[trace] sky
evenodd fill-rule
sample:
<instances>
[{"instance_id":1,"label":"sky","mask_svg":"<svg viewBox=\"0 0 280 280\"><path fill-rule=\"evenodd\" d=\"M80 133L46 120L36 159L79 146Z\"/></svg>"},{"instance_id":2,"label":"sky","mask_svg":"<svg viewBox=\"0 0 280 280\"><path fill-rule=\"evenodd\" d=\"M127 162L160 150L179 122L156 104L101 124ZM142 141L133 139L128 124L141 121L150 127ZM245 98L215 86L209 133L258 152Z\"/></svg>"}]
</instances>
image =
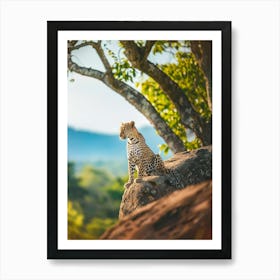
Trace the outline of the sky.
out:
<instances>
[{"instance_id":1,"label":"sky","mask_svg":"<svg viewBox=\"0 0 280 280\"><path fill-rule=\"evenodd\" d=\"M68 125L77 129L111 134L119 132L120 123L134 120L138 128L149 125L148 120L122 97L98 80L89 77L85 77L74 73L69 73L68 80ZM98 70L104 71L104 68L95 50L90 47L85 47L78 50L73 51L73 60L81 66L87 67L91 67ZM108 44L109 48L118 53L118 48L115 40ZM170 55L169 58L165 57L164 59L170 61Z\"/></svg>"},{"instance_id":2,"label":"sky","mask_svg":"<svg viewBox=\"0 0 280 280\"><path fill-rule=\"evenodd\" d=\"M139 112L122 97L97 80L76 74L70 75L76 80L73 82L69 82L68 90L68 125L77 129L99 132L111 134L119 132L120 123L134 120L138 128L148 125L150 124L143 115Z\"/></svg>"},{"instance_id":3,"label":"sky","mask_svg":"<svg viewBox=\"0 0 280 280\"><path fill-rule=\"evenodd\" d=\"M138 128L149 125L149 123L143 115L139 112L122 97L113 91L101 82L95 79L89 77L85 77L74 73L70 73L68 79L68 125L77 129L111 134L119 132L120 123L134 120ZM82 66L94 68L98 70L104 71L104 68L98 56L95 51L89 47L86 47L73 52L73 60Z\"/></svg>"}]
</instances>

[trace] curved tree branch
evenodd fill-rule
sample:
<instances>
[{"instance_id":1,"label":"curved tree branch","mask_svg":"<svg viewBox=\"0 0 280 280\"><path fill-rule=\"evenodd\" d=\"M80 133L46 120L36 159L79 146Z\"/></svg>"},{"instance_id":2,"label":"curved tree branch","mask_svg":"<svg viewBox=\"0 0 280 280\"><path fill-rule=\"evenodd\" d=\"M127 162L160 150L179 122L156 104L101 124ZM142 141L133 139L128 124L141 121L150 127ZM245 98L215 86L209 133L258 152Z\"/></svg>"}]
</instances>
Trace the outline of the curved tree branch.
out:
<instances>
[{"instance_id":1,"label":"curved tree branch","mask_svg":"<svg viewBox=\"0 0 280 280\"><path fill-rule=\"evenodd\" d=\"M68 41L68 52L79 49L83 47L90 45L88 44L90 43L86 42L76 45L76 43L79 41Z\"/></svg>"},{"instance_id":2,"label":"curved tree branch","mask_svg":"<svg viewBox=\"0 0 280 280\"><path fill-rule=\"evenodd\" d=\"M106 70L107 74L112 75L111 66L103 50L101 45L101 41L96 42L92 41L87 41L82 43L78 45L73 44L73 42L78 42L76 41L68 41L68 54L70 54L73 50L77 50L83 47L90 46L95 49L101 60Z\"/></svg>"},{"instance_id":3,"label":"curved tree branch","mask_svg":"<svg viewBox=\"0 0 280 280\"><path fill-rule=\"evenodd\" d=\"M147 59L148 55L149 57L150 52L156 41L146 41L145 48L144 47L144 52L143 59Z\"/></svg>"},{"instance_id":4,"label":"curved tree branch","mask_svg":"<svg viewBox=\"0 0 280 280\"><path fill-rule=\"evenodd\" d=\"M106 70L106 73L112 77L113 77L113 75L112 71L111 66L103 50L101 45L101 41L97 41L99 42L96 44L91 45L97 52Z\"/></svg>"},{"instance_id":5,"label":"curved tree branch","mask_svg":"<svg viewBox=\"0 0 280 280\"><path fill-rule=\"evenodd\" d=\"M105 84L123 97L140 112L145 116L154 127L167 144L171 150L175 153L185 151L185 147L183 143L180 138L176 135L172 131L152 105L145 97L136 90L125 83L121 81L114 78L106 73L90 68L82 67L72 61L70 53L68 56L68 69L81 75L97 79L101 81Z\"/></svg>"},{"instance_id":6,"label":"curved tree branch","mask_svg":"<svg viewBox=\"0 0 280 280\"><path fill-rule=\"evenodd\" d=\"M75 72L84 76L85 76L97 79L101 81L104 81L106 74L100 71L90 68L80 66L72 61L71 57L68 56L68 67L69 71L74 72Z\"/></svg>"},{"instance_id":7,"label":"curved tree branch","mask_svg":"<svg viewBox=\"0 0 280 280\"><path fill-rule=\"evenodd\" d=\"M68 49L70 47L74 47L75 45L78 41L79 40L68 40Z\"/></svg>"}]
</instances>

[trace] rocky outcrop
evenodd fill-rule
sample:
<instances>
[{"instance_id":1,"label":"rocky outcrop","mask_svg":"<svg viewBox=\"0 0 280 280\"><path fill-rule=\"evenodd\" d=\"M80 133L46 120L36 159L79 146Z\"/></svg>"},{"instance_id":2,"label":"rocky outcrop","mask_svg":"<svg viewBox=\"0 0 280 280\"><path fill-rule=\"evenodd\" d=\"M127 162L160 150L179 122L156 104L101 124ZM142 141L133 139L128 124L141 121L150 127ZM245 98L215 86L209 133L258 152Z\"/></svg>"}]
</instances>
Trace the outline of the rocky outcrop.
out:
<instances>
[{"instance_id":1,"label":"rocky outcrop","mask_svg":"<svg viewBox=\"0 0 280 280\"><path fill-rule=\"evenodd\" d=\"M212 178L212 146L208 146L189 152L176 153L171 159L165 161L165 166L170 172L164 176L151 176L143 178L140 182L134 183L127 189L125 189L120 207L119 218L121 219L138 209L173 192L204 181L208 180Z\"/></svg>"},{"instance_id":2,"label":"rocky outcrop","mask_svg":"<svg viewBox=\"0 0 280 280\"><path fill-rule=\"evenodd\" d=\"M176 191L134 211L119 221L115 226L108 230L102 235L101 239L212 239L212 181L207 181L196 185L189 186L181 190Z\"/></svg>"}]
</instances>

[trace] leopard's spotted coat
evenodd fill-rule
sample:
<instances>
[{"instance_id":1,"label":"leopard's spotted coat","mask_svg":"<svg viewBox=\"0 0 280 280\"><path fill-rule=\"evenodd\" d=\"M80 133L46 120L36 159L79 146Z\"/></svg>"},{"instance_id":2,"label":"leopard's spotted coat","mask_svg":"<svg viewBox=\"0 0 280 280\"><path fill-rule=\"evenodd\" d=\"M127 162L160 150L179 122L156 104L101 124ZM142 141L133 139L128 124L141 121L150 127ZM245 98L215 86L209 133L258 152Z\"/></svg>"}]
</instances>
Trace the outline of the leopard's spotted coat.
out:
<instances>
[{"instance_id":1,"label":"leopard's spotted coat","mask_svg":"<svg viewBox=\"0 0 280 280\"><path fill-rule=\"evenodd\" d=\"M141 178L145 176L158 175L164 175L168 173L167 169L165 168L164 163L160 156L158 154L154 154L152 150L148 147L142 134L138 132L136 127L134 121L126 123L122 123L120 127L120 139L128 139L127 144L127 153L128 163L129 179L125 186L127 188L133 183L134 179L134 174L136 167L138 172L138 177L135 182L141 181Z\"/></svg>"}]
</instances>

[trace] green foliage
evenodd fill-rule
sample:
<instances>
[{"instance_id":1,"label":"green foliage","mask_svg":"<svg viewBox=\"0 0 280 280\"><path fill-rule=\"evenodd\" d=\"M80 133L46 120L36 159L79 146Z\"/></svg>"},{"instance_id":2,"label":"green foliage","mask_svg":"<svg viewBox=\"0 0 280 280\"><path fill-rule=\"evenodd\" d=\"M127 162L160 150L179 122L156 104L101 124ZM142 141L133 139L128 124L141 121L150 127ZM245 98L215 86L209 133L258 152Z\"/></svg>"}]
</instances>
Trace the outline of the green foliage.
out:
<instances>
[{"instance_id":1,"label":"green foliage","mask_svg":"<svg viewBox=\"0 0 280 280\"><path fill-rule=\"evenodd\" d=\"M208 107L205 80L204 75L197 63L194 56L191 52L187 52L177 51L184 47L181 42L172 42L158 41L155 45L153 51L155 53L160 53L164 51L168 48L171 48L177 52L175 54L176 62L161 65L160 68L184 90L188 99L192 103L193 107L201 116L207 120L211 119L211 112ZM142 93L151 103L172 130L183 142L187 150L195 149L201 146L201 142L196 138L191 140L191 133L188 134L181 122L180 116L171 100L164 93L161 89L158 83L157 83L151 78L147 78L146 80L140 83L136 83L136 86L139 87ZM161 152L162 150L165 154L169 151L167 144L159 145Z\"/></svg>"},{"instance_id":2,"label":"green foliage","mask_svg":"<svg viewBox=\"0 0 280 280\"><path fill-rule=\"evenodd\" d=\"M88 191L81 187L79 181L79 180L75 175L75 166L73 162L69 162L68 165L68 195L70 199L77 198L75 199L80 199L84 197L84 196L88 194Z\"/></svg>"},{"instance_id":3,"label":"green foliage","mask_svg":"<svg viewBox=\"0 0 280 280\"><path fill-rule=\"evenodd\" d=\"M80 173L79 172L78 177L80 182L80 186L90 190L90 191L94 191L94 189L99 188L101 188L105 186L112 180L112 176L105 171L94 168L90 165L85 165L87 166L84 166Z\"/></svg>"},{"instance_id":4,"label":"green foliage","mask_svg":"<svg viewBox=\"0 0 280 280\"><path fill-rule=\"evenodd\" d=\"M72 201L68 201L68 239L83 239L84 235L85 236L82 230L83 225L83 221L84 217L82 213L77 209L74 208L73 203Z\"/></svg>"},{"instance_id":5,"label":"green foliage","mask_svg":"<svg viewBox=\"0 0 280 280\"><path fill-rule=\"evenodd\" d=\"M98 239L106 230L114 225L117 221L117 219L113 219L107 218L103 219L97 218L93 218L85 227L88 234L88 238L86 239Z\"/></svg>"},{"instance_id":6,"label":"green foliage","mask_svg":"<svg viewBox=\"0 0 280 280\"><path fill-rule=\"evenodd\" d=\"M119 45L120 48L117 54L108 47L107 44L104 44L105 49L106 49L109 56L113 61L111 68L112 68L112 72L115 78L122 81L127 82L129 81L133 83L133 78L135 78L136 74L136 69L132 67L130 63L124 55L123 53L123 49L121 45Z\"/></svg>"},{"instance_id":7,"label":"green foliage","mask_svg":"<svg viewBox=\"0 0 280 280\"><path fill-rule=\"evenodd\" d=\"M123 58L118 61L115 61L112 67L112 71L116 79L127 82L128 81L133 82L133 77L134 79L136 75L136 71L135 68L132 67L127 59Z\"/></svg>"},{"instance_id":8,"label":"green foliage","mask_svg":"<svg viewBox=\"0 0 280 280\"><path fill-rule=\"evenodd\" d=\"M187 140L185 130L183 126L180 121L180 117L176 110L175 106L173 104L170 100L163 92L158 85L153 79L149 78L140 85L141 91L143 95L147 98L159 113L160 115L166 122L175 134L178 135L186 144Z\"/></svg>"},{"instance_id":9,"label":"green foliage","mask_svg":"<svg viewBox=\"0 0 280 280\"><path fill-rule=\"evenodd\" d=\"M162 145L158 145L160 151L164 153L164 155L167 155L169 151L169 148L167 144L160 144Z\"/></svg>"},{"instance_id":10,"label":"green foliage","mask_svg":"<svg viewBox=\"0 0 280 280\"><path fill-rule=\"evenodd\" d=\"M121 177L114 177L104 170L98 169L89 165L84 166L78 174L75 173L75 164L69 161L68 166L68 239L98 239L103 232L117 222L119 208L123 192L123 186L127 180L127 176L123 178Z\"/></svg>"},{"instance_id":11,"label":"green foliage","mask_svg":"<svg viewBox=\"0 0 280 280\"><path fill-rule=\"evenodd\" d=\"M187 41L156 41L154 45L152 50L153 54L161 53L166 52L170 52L174 54L177 51L181 50L185 50L189 48L190 46L189 42Z\"/></svg>"},{"instance_id":12,"label":"green foliage","mask_svg":"<svg viewBox=\"0 0 280 280\"><path fill-rule=\"evenodd\" d=\"M138 47L144 47L146 42L145 40L138 40L134 41Z\"/></svg>"},{"instance_id":13,"label":"green foliage","mask_svg":"<svg viewBox=\"0 0 280 280\"><path fill-rule=\"evenodd\" d=\"M211 112L208 107L205 79L204 75L197 62L192 52L177 52L176 57L177 63L167 64L161 66L161 69L169 76L185 91L188 98L191 103L196 111L201 114L201 116L207 120L209 120L211 116Z\"/></svg>"}]
</instances>

